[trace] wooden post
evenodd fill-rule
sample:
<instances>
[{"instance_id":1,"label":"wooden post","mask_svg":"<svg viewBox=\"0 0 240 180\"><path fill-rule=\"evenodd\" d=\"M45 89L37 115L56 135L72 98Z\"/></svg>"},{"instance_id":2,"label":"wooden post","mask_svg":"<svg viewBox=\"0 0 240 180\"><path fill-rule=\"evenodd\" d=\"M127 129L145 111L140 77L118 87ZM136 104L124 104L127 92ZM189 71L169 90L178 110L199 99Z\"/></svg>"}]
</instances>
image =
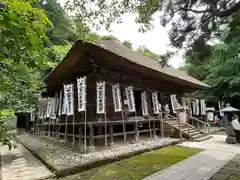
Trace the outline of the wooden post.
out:
<instances>
[{"instance_id":1,"label":"wooden post","mask_svg":"<svg viewBox=\"0 0 240 180\"><path fill-rule=\"evenodd\" d=\"M94 150L95 149L94 142L94 128L92 124L89 124L89 132L90 130L89 135L89 143L91 150Z\"/></svg>"},{"instance_id":2,"label":"wooden post","mask_svg":"<svg viewBox=\"0 0 240 180\"><path fill-rule=\"evenodd\" d=\"M126 131L126 127L125 120L123 112L124 108L124 104L123 107L121 114L122 114L123 131L124 135L124 142L126 143L127 142Z\"/></svg>"},{"instance_id":3,"label":"wooden post","mask_svg":"<svg viewBox=\"0 0 240 180\"><path fill-rule=\"evenodd\" d=\"M135 126L134 124L135 137L134 136L135 140L135 141L139 141L139 131L137 119L136 112L135 113Z\"/></svg>"},{"instance_id":4,"label":"wooden post","mask_svg":"<svg viewBox=\"0 0 240 180\"><path fill-rule=\"evenodd\" d=\"M178 107L177 109L176 107L177 113L177 119L179 131L180 142L182 143L183 142L182 135L181 127L180 116L180 112L181 112L183 108L182 107Z\"/></svg>"},{"instance_id":5,"label":"wooden post","mask_svg":"<svg viewBox=\"0 0 240 180\"><path fill-rule=\"evenodd\" d=\"M150 138L152 138L152 132L151 125L151 121L149 117L148 118L148 122L149 130Z\"/></svg>"},{"instance_id":6,"label":"wooden post","mask_svg":"<svg viewBox=\"0 0 240 180\"><path fill-rule=\"evenodd\" d=\"M74 95L74 83L73 85L73 92L72 90L73 95L72 93L73 99L73 112L72 119L73 117L72 122L72 128L73 128L72 132L73 136L72 135L73 141L72 147L74 150L75 146L75 108L74 104L75 100Z\"/></svg>"},{"instance_id":7,"label":"wooden post","mask_svg":"<svg viewBox=\"0 0 240 180\"><path fill-rule=\"evenodd\" d=\"M167 121L167 117L169 116L165 115L164 114L164 119L161 115L160 123L162 123L160 125L161 137L164 137L164 121Z\"/></svg>"},{"instance_id":8,"label":"wooden post","mask_svg":"<svg viewBox=\"0 0 240 180\"><path fill-rule=\"evenodd\" d=\"M67 124L68 117L66 113L65 115L65 145L67 145L67 136L68 132L66 131L68 131Z\"/></svg>"},{"instance_id":9,"label":"wooden post","mask_svg":"<svg viewBox=\"0 0 240 180\"><path fill-rule=\"evenodd\" d=\"M72 132L73 134L73 138L72 136L73 140L73 145L72 143L73 150L75 147L75 117L73 113L73 124L71 125L73 125L72 129L73 128Z\"/></svg>"},{"instance_id":10,"label":"wooden post","mask_svg":"<svg viewBox=\"0 0 240 180\"><path fill-rule=\"evenodd\" d=\"M60 133L61 126L60 122L61 124L61 115L59 116L58 127L58 139L60 142L60 135L61 131Z\"/></svg>"},{"instance_id":11,"label":"wooden post","mask_svg":"<svg viewBox=\"0 0 240 180\"><path fill-rule=\"evenodd\" d=\"M79 146L81 147L83 144L83 136L82 138L83 132L82 134L83 130L83 128L80 124L79 131Z\"/></svg>"},{"instance_id":12,"label":"wooden post","mask_svg":"<svg viewBox=\"0 0 240 180\"><path fill-rule=\"evenodd\" d=\"M50 123L51 119L49 117L48 122L48 135L50 138Z\"/></svg>"},{"instance_id":13,"label":"wooden post","mask_svg":"<svg viewBox=\"0 0 240 180\"><path fill-rule=\"evenodd\" d=\"M114 143L113 130L113 124L110 124L109 127L110 143L112 146Z\"/></svg>"},{"instance_id":14,"label":"wooden post","mask_svg":"<svg viewBox=\"0 0 240 180\"><path fill-rule=\"evenodd\" d=\"M86 111L84 111L84 153L88 152L87 151L87 142L86 138L87 134L87 124Z\"/></svg>"},{"instance_id":15,"label":"wooden post","mask_svg":"<svg viewBox=\"0 0 240 180\"><path fill-rule=\"evenodd\" d=\"M55 123L56 119L53 119L53 126L52 135L55 140Z\"/></svg>"},{"instance_id":16,"label":"wooden post","mask_svg":"<svg viewBox=\"0 0 240 180\"><path fill-rule=\"evenodd\" d=\"M153 137L156 138L156 136L157 138L156 133L155 120L154 121L153 119Z\"/></svg>"},{"instance_id":17,"label":"wooden post","mask_svg":"<svg viewBox=\"0 0 240 180\"><path fill-rule=\"evenodd\" d=\"M188 129L190 140L192 140L191 131L188 125Z\"/></svg>"}]
</instances>

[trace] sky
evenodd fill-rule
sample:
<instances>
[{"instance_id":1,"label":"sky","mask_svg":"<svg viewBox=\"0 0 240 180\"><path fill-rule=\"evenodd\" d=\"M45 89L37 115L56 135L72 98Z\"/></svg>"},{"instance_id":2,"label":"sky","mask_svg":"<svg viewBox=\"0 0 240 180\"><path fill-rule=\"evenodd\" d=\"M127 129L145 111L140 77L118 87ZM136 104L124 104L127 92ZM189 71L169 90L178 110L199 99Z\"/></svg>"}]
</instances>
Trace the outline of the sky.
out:
<instances>
[{"instance_id":1,"label":"sky","mask_svg":"<svg viewBox=\"0 0 240 180\"><path fill-rule=\"evenodd\" d=\"M121 24L113 23L110 28L110 32L107 31L103 28L97 31L93 30L94 31L98 34L101 35L110 35L110 34L122 41L126 40L130 41L133 45L133 48L136 48L140 46L144 46L149 49L153 52L157 54L163 55L166 51L170 49L170 47L168 47L169 41L168 35L166 29L160 25L160 21L159 17L155 17L153 23L153 28L145 33L141 33L137 30L139 30L139 25L135 23L135 16L132 14L127 14L122 17L122 22ZM174 68L178 68L184 64L183 57L182 59L183 50L182 50L178 52L178 54L169 61L169 64L173 66ZM59 0L62 6L67 1L65 0Z\"/></svg>"}]
</instances>

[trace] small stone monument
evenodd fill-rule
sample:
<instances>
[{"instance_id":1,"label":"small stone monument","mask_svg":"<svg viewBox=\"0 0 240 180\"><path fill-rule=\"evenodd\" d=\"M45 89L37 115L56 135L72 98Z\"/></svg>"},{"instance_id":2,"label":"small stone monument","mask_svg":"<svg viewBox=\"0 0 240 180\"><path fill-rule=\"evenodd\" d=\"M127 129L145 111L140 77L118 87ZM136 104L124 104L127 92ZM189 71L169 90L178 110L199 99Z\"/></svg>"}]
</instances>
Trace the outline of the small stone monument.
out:
<instances>
[{"instance_id":1,"label":"small stone monument","mask_svg":"<svg viewBox=\"0 0 240 180\"><path fill-rule=\"evenodd\" d=\"M187 119L186 114L186 108L183 106L178 106L176 110L178 111L178 113L179 119L181 124L185 124Z\"/></svg>"},{"instance_id":2,"label":"small stone monument","mask_svg":"<svg viewBox=\"0 0 240 180\"><path fill-rule=\"evenodd\" d=\"M212 107L208 107L210 108L206 108L205 112L206 110L206 117L207 123L212 122L213 124L214 120L214 115L215 109Z\"/></svg>"},{"instance_id":3,"label":"small stone monument","mask_svg":"<svg viewBox=\"0 0 240 180\"><path fill-rule=\"evenodd\" d=\"M181 124L185 124L186 122L187 117L186 116L186 109L185 107L180 105L181 104L178 104L176 109L177 113L178 124L179 132L180 140L181 144L183 142L181 128Z\"/></svg>"}]
</instances>

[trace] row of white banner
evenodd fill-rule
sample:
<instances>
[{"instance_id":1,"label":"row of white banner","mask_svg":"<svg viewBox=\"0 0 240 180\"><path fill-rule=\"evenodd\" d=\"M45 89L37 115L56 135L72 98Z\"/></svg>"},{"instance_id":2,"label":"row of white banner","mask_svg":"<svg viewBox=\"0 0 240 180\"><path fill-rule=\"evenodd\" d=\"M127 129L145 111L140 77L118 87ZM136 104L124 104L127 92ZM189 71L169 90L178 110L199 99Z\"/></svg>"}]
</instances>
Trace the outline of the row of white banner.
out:
<instances>
[{"instance_id":1,"label":"row of white banner","mask_svg":"<svg viewBox=\"0 0 240 180\"><path fill-rule=\"evenodd\" d=\"M40 118L48 118L55 119L57 113L58 116L63 115L67 115L69 116L74 114L74 87L72 83L68 85L63 85L63 91L60 92L60 97L48 98L40 107ZM86 81L86 77L82 77L77 79L78 112L86 111L86 102L87 96L86 88L87 84ZM105 104L105 100L106 96L105 91L105 85L106 85L105 81L101 81L96 83L96 91L97 95L96 100L96 114L106 114ZM114 110L115 112L119 112L123 111L122 104L122 99L121 92L119 83L112 85L112 91ZM134 93L133 86L125 86L125 91L127 102L129 112L136 112ZM151 93L153 112L154 114L158 114L162 111L162 107L159 101L158 92L156 91ZM146 91L141 92L141 108L143 116L148 116L149 114L147 95ZM178 99L177 101L176 95L170 95L171 102L172 108L173 113L176 113L176 108L178 104ZM200 101L196 100L196 105L193 105L193 115L199 115L199 102ZM205 108L205 104L204 100L201 100L201 112L206 112L202 108ZM187 103L190 101L186 100L185 102ZM191 106L189 106L185 105L191 109Z\"/></svg>"}]
</instances>

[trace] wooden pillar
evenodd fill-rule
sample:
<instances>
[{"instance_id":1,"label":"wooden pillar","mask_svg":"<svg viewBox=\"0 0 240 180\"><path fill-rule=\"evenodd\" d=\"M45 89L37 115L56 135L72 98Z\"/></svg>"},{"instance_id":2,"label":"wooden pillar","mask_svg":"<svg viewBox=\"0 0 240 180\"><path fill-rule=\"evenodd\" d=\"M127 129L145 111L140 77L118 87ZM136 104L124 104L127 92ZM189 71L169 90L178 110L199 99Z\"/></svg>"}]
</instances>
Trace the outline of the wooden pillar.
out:
<instances>
[{"instance_id":1,"label":"wooden pillar","mask_svg":"<svg viewBox=\"0 0 240 180\"><path fill-rule=\"evenodd\" d=\"M136 119L135 120L136 122L134 124L134 132L135 130L134 140L137 141L139 140L139 132L138 123Z\"/></svg>"},{"instance_id":2,"label":"wooden pillar","mask_svg":"<svg viewBox=\"0 0 240 180\"><path fill-rule=\"evenodd\" d=\"M94 141L94 128L92 124L89 124L89 149L91 150L95 150Z\"/></svg>"},{"instance_id":3,"label":"wooden pillar","mask_svg":"<svg viewBox=\"0 0 240 180\"><path fill-rule=\"evenodd\" d=\"M83 126L80 125L79 130L79 147L81 151L85 150L83 149L84 145L83 140L84 139L83 134Z\"/></svg>"},{"instance_id":4,"label":"wooden pillar","mask_svg":"<svg viewBox=\"0 0 240 180\"><path fill-rule=\"evenodd\" d=\"M61 121L61 115L59 116L58 125L58 139L60 142L60 132L61 134L60 130L61 124L60 125Z\"/></svg>"},{"instance_id":5,"label":"wooden pillar","mask_svg":"<svg viewBox=\"0 0 240 180\"><path fill-rule=\"evenodd\" d=\"M67 134L68 134L67 121L68 117L66 113L65 115L65 144L67 144Z\"/></svg>"},{"instance_id":6,"label":"wooden pillar","mask_svg":"<svg viewBox=\"0 0 240 180\"><path fill-rule=\"evenodd\" d=\"M50 133L50 125L51 121L50 123L51 119L49 117L48 122L48 136L50 137L51 136Z\"/></svg>"},{"instance_id":7,"label":"wooden pillar","mask_svg":"<svg viewBox=\"0 0 240 180\"><path fill-rule=\"evenodd\" d=\"M167 119L167 115L165 115L164 118L161 116L160 121L160 127L161 137L164 137L164 121L168 120Z\"/></svg>"},{"instance_id":8,"label":"wooden pillar","mask_svg":"<svg viewBox=\"0 0 240 180\"><path fill-rule=\"evenodd\" d=\"M110 145L113 145L114 143L113 128L113 124L110 124L109 127L110 143Z\"/></svg>"},{"instance_id":9,"label":"wooden pillar","mask_svg":"<svg viewBox=\"0 0 240 180\"><path fill-rule=\"evenodd\" d=\"M153 138L156 138L156 136L157 138L156 133L155 120L151 121L153 122Z\"/></svg>"}]
</instances>

